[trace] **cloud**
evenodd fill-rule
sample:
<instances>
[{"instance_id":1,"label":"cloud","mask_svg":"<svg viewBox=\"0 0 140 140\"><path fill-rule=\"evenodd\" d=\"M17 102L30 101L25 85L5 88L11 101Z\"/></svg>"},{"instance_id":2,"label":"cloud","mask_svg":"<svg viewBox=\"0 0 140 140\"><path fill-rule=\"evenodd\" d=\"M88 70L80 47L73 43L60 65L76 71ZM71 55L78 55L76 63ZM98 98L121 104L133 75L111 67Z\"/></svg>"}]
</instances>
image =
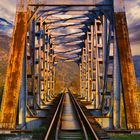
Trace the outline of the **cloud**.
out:
<instances>
[{"instance_id":1,"label":"cloud","mask_svg":"<svg viewBox=\"0 0 140 140\"><path fill-rule=\"evenodd\" d=\"M14 19L15 15L16 7L16 0L3 0L5 1L0 1L0 17L1 15L0 20L0 31L2 31L6 33L4 34L11 35L13 26Z\"/></svg>"},{"instance_id":2,"label":"cloud","mask_svg":"<svg viewBox=\"0 0 140 140\"><path fill-rule=\"evenodd\" d=\"M140 8L139 4L140 0L131 1L127 0L129 1L126 3L126 13L129 27L130 26L132 26L139 23L140 18L140 14L137 13L140 13Z\"/></svg>"},{"instance_id":3,"label":"cloud","mask_svg":"<svg viewBox=\"0 0 140 140\"><path fill-rule=\"evenodd\" d=\"M13 23L6 20L7 19L0 18L0 32L6 34L10 36L12 32L13 27Z\"/></svg>"},{"instance_id":4,"label":"cloud","mask_svg":"<svg viewBox=\"0 0 140 140\"><path fill-rule=\"evenodd\" d=\"M8 20L13 21L14 19L14 17L16 9L16 0L3 0L5 1L0 1L0 15L2 15L2 17L7 19Z\"/></svg>"},{"instance_id":5,"label":"cloud","mask_svg":"<svg viewBox=\"0 0 140 140\"><path fill-rule=\"evenodd\" d=\"M140 42L140 14L137 13L140 13L140 0L126 0L125 3L126 11L127 21L130 35L129 33L129 35L131 44L132 52L133 55L140 55L140 48L139 50Z\"/></svg>"},{"instance_id":6,"label":"cloud","mask_svg":"<svg viewBox=\"0 0 140 140\"><path fill-rule=\"evenodd\" d=\"M125 0L125 4L127 19L129 30L130 36L129 34L131 43L133 55L138 54L140 54L140 49L137 48L140 46L140 13L139 15L140 11L140 0ZM10 23L14 21L14 19L16 8L16 1L18 0L3 0L5 1L0 1L0 14L2 17L0 18L4 18L9 21L10 21ZM7 33L11 33L12 32L12 28L10 28L4 31Z\"/></svg>"}]
</instances>

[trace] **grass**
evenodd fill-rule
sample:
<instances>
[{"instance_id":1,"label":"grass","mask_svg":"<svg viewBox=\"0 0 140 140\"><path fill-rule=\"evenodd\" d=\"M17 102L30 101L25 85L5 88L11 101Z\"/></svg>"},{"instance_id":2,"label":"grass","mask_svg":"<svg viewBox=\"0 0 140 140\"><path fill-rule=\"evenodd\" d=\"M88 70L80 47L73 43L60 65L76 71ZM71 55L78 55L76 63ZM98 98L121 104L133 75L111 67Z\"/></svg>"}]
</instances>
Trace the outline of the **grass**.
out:
<instances>
[{"instance_id":1,"label":"grass","mask_svg":"<svg viewBox=\"0 0 140 140\"><path fill-rule=\"evenodd\" d=\"M116 135L118 134L111 134L113 135L109 135L111 136L111 140L140 140L140 134L126 134L128 135L124 134L126 135L120 134Z\"/></svg>"},{"instance_id":2,"label":"grass","mask_svg":"<svg viewBox=\"0 0 140 140\"><path fill-rule=\"evenodd\" d=\"M35 133L39 134L37 133L46 133L47 129L44 127L40 127L42 128L34 129L33 130L33 134Z\"/></svg>"}]
</instances>

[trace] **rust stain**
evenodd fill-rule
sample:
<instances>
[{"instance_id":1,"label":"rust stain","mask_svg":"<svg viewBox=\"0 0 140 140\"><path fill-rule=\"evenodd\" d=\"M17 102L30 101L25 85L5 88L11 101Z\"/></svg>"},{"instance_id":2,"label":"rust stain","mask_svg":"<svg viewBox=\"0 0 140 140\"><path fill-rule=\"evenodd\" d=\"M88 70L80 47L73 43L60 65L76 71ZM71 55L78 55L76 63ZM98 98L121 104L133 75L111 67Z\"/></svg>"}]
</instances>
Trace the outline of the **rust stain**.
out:
<instances>
[{"instance_id":1,"label":"rust stain","mask_svg":"<svg viewBox=\"0 0 140 140\"><path fill-rule=\"evenodd\" d=\"M11 54L9 60L7 72L5 85L3 98L2 99L2 106L0 122L1 124L1 128L6 129L14 129L16 124L16 118L18 103L18 99L19 95L22 72L22 66L24 50L25 40L27 28L27 14L24 12L20 12L16 13L16 22L14 30L13 37L11 43Z\"/></svg>"},{"instance_id":2,"label":"rust stain","mask_svg":"<svg viewBox=\"0 0 140 140\"><path fill-rule=\"evenodd\" d=\"M140 129L140 93L137 92L137 88L135 72L133 63L132 58L131 49L129 40L129 36L127 24L125 12L118 12L120 13L115 13L116 31L118 46L119 54L120 58L121 72L122 81L124 94L124 99L125 103L127 120L128 128L131 129Z\"/></svg>"}]
</instances>

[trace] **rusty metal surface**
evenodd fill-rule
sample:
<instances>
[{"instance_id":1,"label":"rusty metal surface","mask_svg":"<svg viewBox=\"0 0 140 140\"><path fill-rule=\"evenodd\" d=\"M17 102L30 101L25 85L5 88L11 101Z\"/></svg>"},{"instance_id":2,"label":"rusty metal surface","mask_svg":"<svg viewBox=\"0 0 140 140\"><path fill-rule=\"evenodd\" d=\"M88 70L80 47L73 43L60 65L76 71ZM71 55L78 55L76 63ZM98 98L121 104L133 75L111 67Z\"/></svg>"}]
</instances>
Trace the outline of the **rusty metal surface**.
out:
<instances>
[{"instance_id":1,"label":"rusty metal surface","mask_svg":"<svg viewBox=\"0 0 140 140\"><path fill-rule=\"evenodd\" d=\"M18 12L16 15L16 22L15 26L12 40L11 45L11 52L9 60L6 78L6 81L4 90L4 94L2 100L2 104L0 125L1 125L0 127L4 129L14 129L16 124L16 117L18 104L18 100L20 88L21 79L22 75L22 66L24 50L25 39L26 35L27 25L27 13L25 12Z\"/></svg>"},{"instance_id":2,"label":"rusty metal surface","mask_svg":"<svg viewBox=\"0 0 140 140\"><path fill-rule=\"evenodd\" d=\"M128 127L130 129L140 129L140 93L137 92L137 89L135 72L132 59L130 44L129 39L129 35L127 25L125 12L117 12L119 13L115 13L115 14L116 34L118 46L119 54L120 58L121 72L122 81L124 96L124 100L125 104L127 121Z\"/></svg>"}]
</instances>

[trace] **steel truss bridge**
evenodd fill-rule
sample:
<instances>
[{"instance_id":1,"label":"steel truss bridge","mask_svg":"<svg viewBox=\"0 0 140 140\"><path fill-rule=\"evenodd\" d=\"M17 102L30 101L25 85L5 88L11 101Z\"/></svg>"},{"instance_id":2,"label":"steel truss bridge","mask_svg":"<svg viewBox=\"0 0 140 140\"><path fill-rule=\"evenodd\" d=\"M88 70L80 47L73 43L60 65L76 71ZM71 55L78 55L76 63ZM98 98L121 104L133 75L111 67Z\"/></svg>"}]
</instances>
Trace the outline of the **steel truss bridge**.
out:
<instances>
[{"instance_id":1,"label":"steel truss bridge","mask_svg":"<svg viewBox=\"0 0 140 140\"><path fill-rule=\"evenodd\" d=\"M93 115L98 122L104 127L110 129L121 129L120 121L122 116L121 113L121 99L124 104L124 110L126 125L128 129L140 129L140 94L137 90L136 78L132 58L128 31L124 5L124 0L61 0L42 0L38 1L34 0L18 0L14 26L11 44L10 54L7 71L6 79L2 101L0 119L0 128L6 130L13 130L17 128L17 126L21 129L25 128L35 118L39 117L38 110L47 105L57 94L55 91L55 85L56 67L59 62L67 62L74 61L79 65L80 73L80 91L76 94L83 100L91 103L93 110Z\"/></svg>"}]
</instances>

